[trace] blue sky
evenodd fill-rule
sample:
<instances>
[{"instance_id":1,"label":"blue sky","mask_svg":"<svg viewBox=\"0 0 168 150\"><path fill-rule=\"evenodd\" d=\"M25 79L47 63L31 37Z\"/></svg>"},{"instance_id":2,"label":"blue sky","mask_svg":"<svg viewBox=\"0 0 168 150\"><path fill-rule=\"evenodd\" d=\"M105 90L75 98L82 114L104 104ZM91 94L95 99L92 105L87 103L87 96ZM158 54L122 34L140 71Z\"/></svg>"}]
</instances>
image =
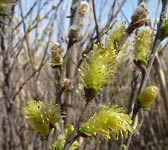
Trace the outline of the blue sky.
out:
<instances>
[{"instance_id":1,"label":"blue sky","mask_svg":"<svg viewBox=\"0 0 168 150\"><path fill-rule=\"evenodd\" d=\"M130 22L130 20L131 16L137 5L138 1L139 0L126 0L126 2L123 7L122 9L125 15ZM157 6L157 4L159 0L149 0L149 6L151 13L150 11L150 16L152 20L155 18L155 13ZM23 7L25 11L24 12L26 15L27 10L31 7L35 0L23 0ZM48 0L48 5L49 3L48 7L47 4L44 10L43 10L44 12L48 10L54 3L57 4L59 0ZM95 0L95 4L97 5L97 14L101 13L100 10L102 4L102 0ZM64 5L68 2L70 4L72 0L63 0L64 2L64 4L62 6L62 10L66 10L69 9L68 6ZM112 0L108 0L109 5L108 3L108 5L110 9L111 3L112 5ZM46 2L46 0L42 0L42 3ZM118 0L118 1L120 4L122 0ZM108 8L104 8L107 9L108 9ZM106 15L105 13L104 15Z\"/></svg>"},{"instance_id":2,"label":"blue sky","mask_svg":"<svg viewBox=\"0 0 168 150\"><path fill-rule=\"evenodd\" d=\"M63 2L60 9L61 13L62 14L59 14L55 22L55 25L56 27L54 32L60 31L63 32L64 36L66 36L68 29L68 25L69 19L65 18L70 14L70 5L72 1L73 0L63 0ZM122 10L124 14L128 21L129 23L131 20L131 16L137 5L138 1L139 0L126 0L126 2L123 7ZM149 0L150 16L152 23L154 22L157 5L159 0ZM106 8L102 8L102 0L95 0L96 8L97 6L96 12L97 10L97 15L98 17L101 12L101 8L107 11L111 8L112 2L112 0L107 0L107 6ZM41 5L47 2L47 4L41 12L41 16L42 15L50 9L51 7L59 2L59 0L42 0L41 3ZM23 6L23 10L24 16L33 4L35 2L33 1L38 1L36 0L22 0ZM102 14L102 18L101 24L107 20L108 15L105 13ZM35 8L31 16L33 19L34 13L35 15L37 11L39 6L37 4L36 10ZM46 25L48 21L46 18L46 20L42 22L42 24L41 28L44 28ZM121 16L123 15L120 13L118 20L126 21L125 20L125 18ZM30 18L26 19L28 20L26 26L29 26L31 18L30 20ZM57 34L53 34L55 35L54 39L57 40ZM121 1L123 0L118 0L118 3L121 4ZM62 13L65 12L68 10L68 13L66 14ZM19 11L17 11L18 15L18 19L19 17ZM50 16L51 17L53 13L51 13ZM160 12L160 6L159 8L159 12ZM59 25L57 24L59 21ZM19 10L18 8L17 10ZM159 15L159 13L157 14ZM61 27L61 31L60 29Z\"/></svg>"},{"instance_id":3,"label":"blue sky","mask_svg":"<svg viewBox=\"0 0 168 150\"><path fill-rule=\"evenodd\" d=\"M127 19L130 21L131 16L137 5L138 1L139 0L126 0L126 2L123 7L122 10L124 13ZM155 13L157 6L157 4L159 0L149 0L149 6L151 13L150 11L150 16L153 21L155 17ZM24 12L26 15L27 10L31 7L35 0L23 0L22 3L23 3L23 7L25 11ZM46 11L54 4L57 4L59 0L42 0L42 4L43 3L47 1L49 5L46 7L45 8L43 11L45 12ZM102 0L95 0L95 4L97 5L97 14L101 13L100 10L102 4ZM65 5L67 2L70 4L72 0L63 0L62 10L65 10L69 9L67 5L66 7ZM112 0L108 0L109 5L108 3L108 5L110 9L111 3L112 5ZM122 0L118 0L118 1L120 4ZM104 9L108 9L108 7L106 8ZM107 14L102 15L104 16ZM119 19L121 19L120 17Z\"/></svg>"}]
</instances>

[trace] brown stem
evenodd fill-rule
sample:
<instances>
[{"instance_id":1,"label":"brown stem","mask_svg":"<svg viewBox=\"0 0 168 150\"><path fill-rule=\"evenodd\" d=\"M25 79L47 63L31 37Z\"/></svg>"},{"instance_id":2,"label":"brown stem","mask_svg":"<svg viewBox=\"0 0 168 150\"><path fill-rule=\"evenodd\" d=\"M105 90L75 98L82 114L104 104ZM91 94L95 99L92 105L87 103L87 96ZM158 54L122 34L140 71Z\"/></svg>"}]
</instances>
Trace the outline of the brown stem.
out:
<instances>
[{"instance_id":1,"label":"brown stem","mask_svg":"<svg viewBox=\"0 0 168 150\"><path fill-rule=\"evenodd\" d=\"M132 83L130 84L132 84L131 87L131 92L129 100L128 110L128 114L130 114L133 110L134 104L136 100L137 94L139 83L140 74L136 72L138 71L134 70L133 75Z\"/></svg>"},{"instance_id":2,"label":"brown stem","mask_svg":"<svg viewBox=\"0 0 168 150\"><path fill-rule=\"evenodd\" d=\"M94 17L95 25L97 36L98 42L100 42L101 38L100 40L99 29L97 21L96 16L95 4L94 0L92 0L93 13Z\"/></svg>"},{"instance_id":3,"label":"brown stem","mask_svg":"<svg viewBox=\"0 0 168 150\"><path fill-rule=\"evenodd\" d=\"M168 89L167 89L165 76L161 65L160 60L158 55L157 54L154 62L154 66L158 76L161 89L160 91L163 98L164 104L165 109L168 115L168 94L167 93Z\"/></svg>"},{"instance_id":4,"label":"brown stem","mask_svg":"<svg viewBox=\"0 0 168 150\"><path fill-rule=\"evenodd\" d=\"M133 111L132 118L133 125L134 125L136 117L137 116L139 111L140 111L141 107L137 104L139 103L135 103ZM133 133L129 133L128 140L127 138L126 145L126 150L129 150L129 148L132 138Z\"/></svg>"},{"instance_id":5,"label":"brown stem","mask_svg":"<svg viewBox=\"0 0 168 150\"><path fill-rule=\"evenodd\" d=\"M86 114L87 110L88 107L91 101L87 101L86 99L86 103L83 109L80 117L74 130L72 134L68 140L67 141L65 145L64 150L69 150L70 147L75 140L80 136L78 132L79 128L81 124L85 119Z\"/></svg>"}]
</instances>

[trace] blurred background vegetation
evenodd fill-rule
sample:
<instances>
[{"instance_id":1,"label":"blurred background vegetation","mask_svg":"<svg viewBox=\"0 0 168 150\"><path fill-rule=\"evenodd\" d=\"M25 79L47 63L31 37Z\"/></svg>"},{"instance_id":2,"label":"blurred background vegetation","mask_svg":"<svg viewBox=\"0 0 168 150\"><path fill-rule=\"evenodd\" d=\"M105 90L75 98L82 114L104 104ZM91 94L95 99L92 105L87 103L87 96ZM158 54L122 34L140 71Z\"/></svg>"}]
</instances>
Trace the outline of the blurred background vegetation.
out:
<instances>
[{"instance_id":1,"label":"blurred background vegetation","mask_svg":"<svg viewBox=\"0 0 168 150\"><path fill-rule=\"evenodd\" d=\"M131 16L136 8L143 0L93 0L87 0L88 6L88 12L83 16L77 15L78 3L82 0L4 0L0 0L0 84L1 88L0 93L0 149L13 150L47 150L62 132L62 128L58 127L54 134L46 140L42 138L37 134L31 131L25 119L23 110L27 101L31 99L41 101L60 104L63 108L62 112L64 116L64 125L71 123L75 126L85 102L83 89L80 84L80 76L77 69L83 64L84 54L88 54L93 47L93 43L96 43L103 39L103 35L114 27L117 22L125 22L126 26L131 22ZM150 111L141 111L139 115L139 121L138 128L132 139L130 146L130 150L168 150L168 93L167 89L168 79L168 63L167 56L168 42L166 38L159 45L157 56L157 61L154 62L147 85L157 85L160 89L160 93L156 100L153 104ZM89 106L88 111L90 114L95 110L98 103L111 104L119 103L129 114L132 110L133 98L134 93L139 85L141 71L134 65L134 49L131 45L126 51L118 66L117 72L113 83L104 86L102 91ZM80 150L117 150L121 149L122 141L113 139L106 141L100 136L89 138L80 138ZM156 32L162 6L162 0L144 0L149 6L151 25L155 35ZM63 65L61 69L54 68L50 63L52 60L51 51L52 47L55 43L59 43L63 60ZM72 88L61 94L61 86L65 78L71 79ZM134 42L134 35L135 37L138 29L130 35L129 41Z\"/></svg>"}]
</instances>

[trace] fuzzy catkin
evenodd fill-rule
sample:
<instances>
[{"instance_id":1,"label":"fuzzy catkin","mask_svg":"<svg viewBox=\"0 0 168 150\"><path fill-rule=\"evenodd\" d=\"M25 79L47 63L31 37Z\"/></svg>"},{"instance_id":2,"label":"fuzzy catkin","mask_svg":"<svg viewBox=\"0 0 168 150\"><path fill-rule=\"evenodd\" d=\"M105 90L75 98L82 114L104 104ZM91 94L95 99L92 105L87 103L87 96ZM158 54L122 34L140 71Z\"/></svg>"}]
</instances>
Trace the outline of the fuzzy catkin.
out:
<instances>
[{"instance_id":1,"label":"fuzzy catkin","mask_svg":"<svg viewBox=\"0 0 168 150\"><path fill-rule=\"evenodd\" d=\"M144 28L140 31L139 32L135 40L135 49L134 47L135 60L140 62L146 66L149 58L150 56L150 50L152 42L152 30L149 28Z\"/></svg>"},{"instance_id":2,"label":"fuzzy catkin","mask_svg":"<svg viewBox=\"0 0 168 150\"><path fill-rule=\"evenodd\" d=\"M80 132L86 134L87 136L91 136L99 134L103 136L104 138L109 139L113 136L117 138L115 139L118 139L119 135L122 135L122 138L127 138L128 134L128 132L133 132L132 121L129 115L125 113L124 109L123 108L119 108L118 105L115 105L111 107L109 107L102 105L98 111L85 123L79 128Z\"/></svg>"},{"instance_id":3,"label":"fuzzy catkin","mask_svg":"<svg viewBox=\"0 0 168 150\"><path fill-rule=\"evenodd\" d=\"M101 43L97 44L94 45L94 49L95 50L91 51L90 59L89 61L85 61L84 66L85 67L80 70L80 72L84 85L85 89L85 95L87 93L93 97L97 95L101 90L103 85L106 84L111 83L115 73L117 69L117 55L116 50L118 46L119 41L120 41L124 34L126 29L125 30L125 26L122 22L120 25L114 27L113 31L110 34L107 38L107 44L105 47L100 44Z\"/></svg>"},{"instance_id":4,"label":"fuzzy catkin","mask_svg":"<svg viewBox=\"0 0 168 150\"><path fill-rule=\"evenodd\" d=\"M150 106L152 103L156 98L159 92L159 88L155 86L148 86L150 87L146 87L141 93L138 97L138 102L140 103L141 107L142 107L147 110L150 110Z\"/></svg>"},{"instance_id":5,"label":"fuzzy catkin","mask_svg":"<svg viewBox=\"0 0 168 150\"><path fill-rule=\"evenodd\" d=\"M57 123L58 123L62 120L61 119L60 109L58 105L51 104L40 102L42 101L29 100L27 103L27 105L24 110L25 116L25 117L27 120L32 129L41 135L41 136L46 137L47 137L51 128L51 126L54 126L56 122Z\"/></svg>"}]
</instances>

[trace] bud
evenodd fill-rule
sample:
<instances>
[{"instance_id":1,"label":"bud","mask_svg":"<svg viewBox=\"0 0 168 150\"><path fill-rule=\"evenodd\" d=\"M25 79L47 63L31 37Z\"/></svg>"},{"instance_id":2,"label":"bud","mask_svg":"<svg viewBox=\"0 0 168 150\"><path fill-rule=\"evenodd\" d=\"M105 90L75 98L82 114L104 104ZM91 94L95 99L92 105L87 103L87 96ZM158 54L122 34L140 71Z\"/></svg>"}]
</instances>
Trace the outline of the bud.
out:
<instances>
[{"instance_id":1,"label":"bud","mask_svg":"<svg viewBox=\"0 0 168 150\"><path fill-rule=\"evenodd\" d=\"M80 41L81 40L79 34L80 31L78 26L77 25L73 25L70 27L70 31L68 36L69 40L69 45L73 45L75 43Z\"/></svg>"},{"instance_id":2,"label":"bud","mask_svg":"<svg viewBox=\"0 0 168 150\"><path fill-rule=\"evenodd\" d=\"M164 23L162 27L161 28L161 40L162 40L167 37L168 37L168 18Z\"/></svg>"},{"instance_id":3,"label":"bud","mask_svg":"<svg viewBox=\"0 0 168 150\"><path fill-rule=\"evenodd\" d=\"M71 89L72 88L72 84L70 79L65 78L63 81L62 89L63 88L65 90Z\"/></svg>"},{"instance_id":4,"label":"bud","mask_svg":"<svg viewBox=\"0 0 168 150\"><path fill-rule=\"evenodd\" d=\"M84 1L81 1L79 8L79 13L77 14L81 17L85 16L88 12L89 7L88 2Z\"/></svg>"},{"instance_id":5,"label":"bud","mask_svg":"<svg viewBox=\"0 0 168 150\"><path fill-rule=\"evenodd\" d=\"M52 61L50 63L52 68L60 68L63 64L63 60L62 55L63 49L62 51L61 47L59 43L57 43L53 45L51 49L51 53Z\"/></svg>"},{"instance_id":6,"label":"bud","mask_svg":"<svg viewBox=\"0 0 168 150\"><path fill-rule=\"evenodd\" d=\"M10 0L0 0L0 11L4 11L9 10L10 6L11 6L10 3L11 3Z\"/></svg>"},{"instance_id":7,"label":"bud","mask_svg":"<svg viewBox=\"0 0 168 150\"><path fill-rule=\"evenodd\" d=\"M97 89L94 87L92 87L88 88L84 87L85 97L88 99L86 100L90 100L94 97L99 93L101 89L99 89L101 88Z\"/></svg>"},{"instance_id":8,"label":"bud","mask_svg":"<svg viewBox=\"0 0 168 150\"><path fill-rule=\"evenodd\" d=\"M156 98L159 92L159 88L155 86L150 86L146 88L145 88L138 97L138 102L140 103L141 107L142 107L147 110L150 110L150 106L152 103Z\"/></svg>"},{"instance_id":9,"label":"bud","mask_svg":"<svg viewBox=\"0 0 168 150\"><path fill-rule=\"evenodd\" d=\"M148 19L149 10L146 3L144 2L142 2L136 9L133 14L131 18L132 20L132 22L134 22L138 21L142 19Z\"/></svg>"},{"instance_id":10,"label":"bud","mask_svg":"<svg viewBox=\"0 0 168 150\"><path fill-rule=\"evenodd\" d=\"M15 4L10 2L10 0L0 0L0 25L6 25L9 20L10 15L9 14L11 10L11 7L15 5Z\"/></svg>"},{"instance_id":11,"label":"bud","mask_svg":"<svg viewBox=\"0 0 168 150\"><path fill-rule=\"evenodd\" d=\"M84 1L81 1L79 6L79 10L78 15L79 17L83 17L87 14L89 9L89 5L88 2ZM74 16L76 9L77 11L78 3L76 3L72 5L71 10L72 18Z\"/></svg>"}]
</instances>

